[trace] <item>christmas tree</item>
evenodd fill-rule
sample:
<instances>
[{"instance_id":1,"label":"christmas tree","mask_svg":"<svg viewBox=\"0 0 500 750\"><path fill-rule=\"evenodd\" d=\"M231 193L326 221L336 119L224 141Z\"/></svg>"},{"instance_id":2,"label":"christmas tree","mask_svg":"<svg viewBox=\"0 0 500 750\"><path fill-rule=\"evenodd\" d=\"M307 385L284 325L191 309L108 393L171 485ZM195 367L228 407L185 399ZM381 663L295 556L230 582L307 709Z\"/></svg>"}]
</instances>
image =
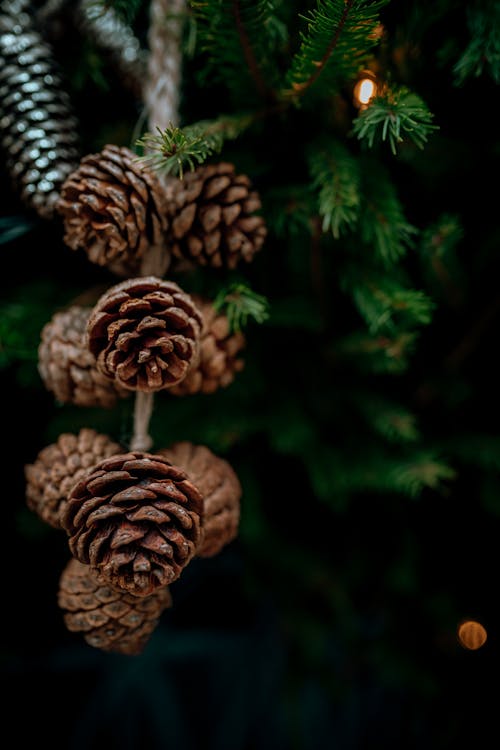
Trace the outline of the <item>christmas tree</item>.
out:
<instances>
[{"instance_id":1,"label":"christmas tree","mask_svg":"<svg viewBox=\"0 0 500 750\"><path fill-rule=\"evenodd\" d=\"M1 0L0 5L0 242L5 265L0 302L0 363L5 431L3 458L7 482L4 540L3 664L13 712L23 703L45 742L64 747L171 747L243 750L400 747L451 748L495 727L490 680L495 677L500 619L496 601L500 455L498 367L491 344L498 324L496 166L500 151L495 115L500 79L500 4L497 0L412 2L389 0Z\"/></svg>"}]
</instances>

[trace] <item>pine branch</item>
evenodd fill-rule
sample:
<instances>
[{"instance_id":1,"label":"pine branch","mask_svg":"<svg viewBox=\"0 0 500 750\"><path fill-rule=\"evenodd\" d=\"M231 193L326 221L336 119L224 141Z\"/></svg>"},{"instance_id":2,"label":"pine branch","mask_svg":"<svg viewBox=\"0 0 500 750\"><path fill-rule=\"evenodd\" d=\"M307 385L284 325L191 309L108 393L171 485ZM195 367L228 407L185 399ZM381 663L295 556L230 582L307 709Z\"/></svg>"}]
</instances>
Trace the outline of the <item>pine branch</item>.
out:
<instances>
[{"instance_id":1,"label":"pine branch","mask_svg":"<svg viewBox=\"0 0 500 750\"><path fill-rule=\"evenodd\" d=\"M486 69L496 84L500 83L500 2L485 2L483 6L466 8L468 26L471 38L469 43L456 63L453 70L456 76L456 85L462 85L468 78L479 77Z\"/></svg>"},{"instance_id":2,"label":"pine branch","mask_svg":"<svg viewBox=\"0 0 500 750\"><path fill-rule=\"evenodd\" d=\"M400 404L369 395L363 397L358 395L357 404L365 418L373 429L380 435L390 442L399 444L414 442L418 440L420 436L418 428L416 415Z\"/></svg>"},{"instance_id":3,"label":"pine branch","mask_svg":"<svg viewBox=\"0 0 500 750\"><path fill-rule=\"evenodd\" d=\"M458 307L463 300L465 279L457 254L457 247L463 237L463 229L457 216L444 214L423 232L419 246L419 257L421 261L427 284L432 290L434 295L445 298L452 307Z\"/></svg>"},{"instance_id":4,"label":"pine branch","mask_svg":"<svg viewBox=\"0 0 500 750\"><path fill-rule=\"evenodd\" d=\"M411 140L418 148L422 149L426 143L430 134L440 128L432 123L433 115L420 97L405 87L387 87L383 92L372 99L367 107L361 110L353 126L353 132L360 141L364 141L371 148L376 144L388 141L393 154L396 155L398 145L404 142L405 138Z\"/></svg>"},{"instance_id":5,"label":"pine branch","mask_svg":"<svg viewBox=\"0 0 500 750\"><path fill-rule=\"evenodd\" d=\"M228 318L230 330L239 332L247 325L249 318L258 323L264 323L269 317L269 302L265 297L255 292L246 284L237 282L231 284L220 291L217 295L213 303L214 307L217 311L223 311Z\"/></svg>"},{"instance_id":6,"label":"pine branch","mask_svg":"<svg viewBox=\"0 0 500 750\"><path fill-rule=\"evenodd\" d=\"M253 91L261 98L271 98L271 88L276 81L277 71L274 56L276 50L286 39L286 29L276 15L276 0L194 0L190 3L197 23L197 36L200 50L206 54L206 58L202 75L204 80L217 80L227 85L239 98L246 97Z\"/></svg>"},{"instance_id":7,"label":"pine branch","mask_svg":"<svg viewBox=\"0 0 500 750\"><path fill-rule=\"evenodd\" d=\"M413 353L417 338L417 333L413 331L399 333L393 336L387 336L381 335L377 336L356 332L339 341L336 347L336 354L354 359L360 368L365 371L376 374L398 374L403 372L408 368L410 357Z\"/></svg>"},{"instance_id":8,"label":"pine branch","mask_svg":"<svg viewBox=\"0 0 500 750\"><path fill-rule=\"evenodd\" d=\"M377 27L379 23L379 11L389 0L317 0L317 7L302 18L307 22L307 32L301 32L301 46L293 59L287 78L288 84L292 90L287 93L296 98L302 95L320 82L322 91L330 95L338 89L346 79L353 79L366 62L369 52L378 42Z\"/></svg>"},{"instance_id":9,"label":"pine branch","mask_svg":"<svg viewBox=\"0 0 500 750\"><path fill-rule=\"evenodd\" d=\"M399 466L394 468L390 474L389 479L399 490L415 499L426 488L434 490L442 490L447 482L456 478L456 472L438 457L431 453L423 453Z\"/></svg>"},{"instance_id":10,"label":"pine branch","mask_svg":"<svg viewBox=\"0 0 500 750\"><path fill-rule=\"evenodd\" d=\"M360 274L357 267L352 267L343 277L343 288L350 293L358 310L366 322L371 333L378 333L382 332L392 335L401 330L409 330L430 323L435 304L423 291L409 288L404 285L396 279L371 271Z\"/></svg>"},{"instance_id":11,"label":"pine branch","mask_svg":"<svg viewBox=\"0 0 500 750\"><path fill-rule=\"evenodd\" d=\"M349 494L370 492L383 493L391 492L406 495L416 500L426 488L439 493L445 491L448 482L456 478L456 472L436 454L429 452L420 452L410 457L388 455L386 451L378 450L365 451L357 458L334 451L330 445L326 449L321 445L314 443L302 454L314 488L319 497L331 504L338 505L338 498Z\"/></svg>"},{"instance_id":12,"label":"pine branch","mask_svg":"<svg viewBox=\"0 0 500 750\"><path fill-rule=\"evenodd\" d=\"M361 239L368 244L373 246L376 257L388 268L398 261L413 244L413 238L418 230L407 222L394 186L387 173L379 163L372 160L368 160L361 164L362 184L362 206L359 224Z\"/></svg>"},{"instance_id":13,"label":"pine branch","mask_svg":"<svg viewBox=\"0 0 500 750\"><path fill-rule=\"evenodd\" d=\"M309 169L313 180L312 185L314 190L318 190L319 213L322 218L322 228L323 232L331 231L336 240L345 231L354 227L358 221L360 202L360 176L358 163L343 144L333 141L328 147L313 150L309 156Z\"/></svg>"},{"instance_id":14,"label":"pine branch","mask_svg":"<svg viewBox=\"0 0 500 750\"><path fill-rule=\"evenodd\" d=\"M253 120L252 116L244 115L237 117L223 117L213 121L202 121L182 128L171 126L163 131L157 127L157 134L147 133L136 141L136 145L146 152L137 158L158 171L168 175L178 175L182 180L185 167L192 171L199 165L203 163L212 155L220 152L226 140L237 138L245 128L249 126Z\"/></svg>"}]
</instances>

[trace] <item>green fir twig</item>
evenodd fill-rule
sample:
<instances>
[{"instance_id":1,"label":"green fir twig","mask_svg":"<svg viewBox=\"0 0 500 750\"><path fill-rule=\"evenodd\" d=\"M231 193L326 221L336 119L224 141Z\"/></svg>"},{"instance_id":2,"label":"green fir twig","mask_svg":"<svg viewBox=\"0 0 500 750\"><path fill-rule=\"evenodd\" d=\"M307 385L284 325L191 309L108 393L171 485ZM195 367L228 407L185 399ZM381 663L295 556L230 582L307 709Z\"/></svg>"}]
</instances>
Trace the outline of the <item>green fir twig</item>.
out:
<instances>
[{"instance_id":1,"label":"green fir twig","mask_svg":"<svg viewBox=\"0 0 500 750\"><path fill-rule=\"evenodd\" d=\"M217 311L223 311L228 319L231 332L239 332L247 325L249 318L260 324L264 323L269 317L269 302L266 297L255 292L248 286L244 283L236 282L222 289L217 295L213 303L214 307Z\"/></svg>"},{"instance_id":2,"label":"green fir twig","mask_svg":"<svg viewBox=\"0 0 500 750\"><path fill-rule=\"evenodd\" d=\"M388 142L393 154L397 154L397 147L406 139L411 140L420 150L424 147L430 134L440 127L432 123L433 115L424 102L419 96L405 87L387 87L382 93L373 98L368 106L361 110L353 126L353 132L360 141L364 141L371 148L378 142Z\"/></svg>"},{"instance_id":3,"label":"green fir twig","mask_svg":"<svg viewBox=\"0 0 500 750\"><path fill-rule=\"evenodd\" d=\"M226 140L237 138L244 129L250 125L254 118L248 114L236 117L226 117L211 121L203 121L181 128L174 126L171 122L169 127L164 130L158 128L156 133L147 133L136 141L136 145L144 150L144 153L137 158L156 170L168 175L174 175L182 179L186 168L192 171L207 160L212 155L220 152Z\"/></svg>"}]
</instances>

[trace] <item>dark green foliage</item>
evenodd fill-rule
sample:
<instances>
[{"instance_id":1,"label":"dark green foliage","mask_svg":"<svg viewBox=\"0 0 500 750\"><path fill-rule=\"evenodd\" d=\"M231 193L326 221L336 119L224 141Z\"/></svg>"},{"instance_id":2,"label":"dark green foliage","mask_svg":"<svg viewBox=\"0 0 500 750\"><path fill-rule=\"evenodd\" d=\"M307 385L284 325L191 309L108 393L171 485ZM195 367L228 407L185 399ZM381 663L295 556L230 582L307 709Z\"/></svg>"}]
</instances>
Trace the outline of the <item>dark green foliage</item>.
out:
<instances>
[{"instance_id":1,"label":"dark green foliage","mask_svg":"<svg viewBox=\"0 0 500 750\"><path fill-rule=\"evenodd\" d=\"M318 88L323 95L328 96L334 93L348 81L352 80L366 63L371 49L377 42L376 28L379 21L379 11L389 0L318 0L317 7L302 18L307 24L307 30L301 33L301 44L288 73L287 80L293 95L300 96L313 86Z\"/></svg>"},{"instance_id":2,"label":"dark green foliage","mask_svg":"<svg viewBox=\"0 0 500 750\"><path fill-rule=\"evenodd\" d=\"M419 148L424 148L430 133L439 128L432 123L433 115L419 96L405 87L387 87L382 93L373 98L369 106L362 109L358 117L354 122L353 132L357 135L358 139L367 143L370 148L377 142L388 142L394 155L397 151L398 145L408 138Z\"/></svg>"},{"instance_id":3,"label":"dark green foliage","mask_svg":"<svg viewBox=\"0 0 500 750\"><path fill-rule=\"evenodd\" d=\"M222 311L228 316L230 331L241 331L247 324L249 319L253 320L258 323L263 323L269 318L269 304L267 299L261 295L256 293L244 283L239 283L235 282L224 288L219 292L214 301L215 310Z\"/></svg>"}]
</instances>

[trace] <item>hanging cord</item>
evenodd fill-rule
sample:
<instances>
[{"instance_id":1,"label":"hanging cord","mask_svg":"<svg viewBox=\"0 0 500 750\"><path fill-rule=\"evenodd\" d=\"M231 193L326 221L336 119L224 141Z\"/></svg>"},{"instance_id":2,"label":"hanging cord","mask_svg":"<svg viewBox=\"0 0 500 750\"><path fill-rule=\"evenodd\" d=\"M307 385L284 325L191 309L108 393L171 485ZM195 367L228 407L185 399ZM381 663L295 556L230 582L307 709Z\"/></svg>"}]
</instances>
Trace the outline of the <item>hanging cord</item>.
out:
<instances>
[{"instance_id":1,"label":"hanging cord","mask_svg":"<svg viewBox=\"0 0 500 750\"><path fill-rule=\"evenodd\" d=\"M130 449L134 451L142 451L146 452L150 450L153 444L153 440L149 434L149 425L153 410L154 400L153 392L144 392L138 391L135 396L134 417L134 426L133 435L130 444Z\"/></svg>"},{"instance_id":2,"label":"hanging cord","mask_svg":"<svg viewBox=\"0 0 500 750\"><path fill-rule=\"evenodd\" d=\"M147 69L147 78L144 89L144 99L147 112L149 129L152 133L157 127L164 129L179 122L179 93L182 63L181 42L183 21L186 10L186 0L152 0L150 8L150 24L148 37L149 47L149 55ZM137 392L135 399L133 435L130 444L131 450L147 451L151 449L153 441L149 433L149 424L153 411L154 393ZM141 276L153 275L161 277L165 270L163 249L156 246L146 257L141 267Z\"/></svg>"},{"instance_id":3,"label":"hanging cord","mask_svg":"<svg viewBox=\"0 0 500 750\"><path fill-rule=\"evenodd\" d=\"M172 125L176 126L179 122L179 97L182 63L182 54L181 49L183 22L186 14L186 0L151 0L150 23L148 39L150 53L148 61L148 76L145 88L144 99L148 114L149 128L152 133L157 127L163 130Z\"/></svg>"}]
</instances>

